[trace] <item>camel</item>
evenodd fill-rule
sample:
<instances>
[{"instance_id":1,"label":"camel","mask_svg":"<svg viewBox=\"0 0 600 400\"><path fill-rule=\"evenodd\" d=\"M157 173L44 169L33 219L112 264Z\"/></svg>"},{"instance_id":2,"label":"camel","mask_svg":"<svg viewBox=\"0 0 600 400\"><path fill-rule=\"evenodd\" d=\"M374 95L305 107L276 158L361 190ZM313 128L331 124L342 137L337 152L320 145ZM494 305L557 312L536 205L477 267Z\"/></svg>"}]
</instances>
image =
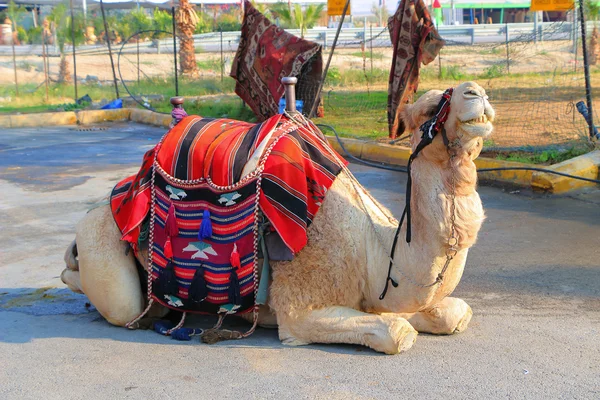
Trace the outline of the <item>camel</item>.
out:
<instances>
[{"instance_id":1,"label":"camel","mask_svg":"<svg viewBox=\"0 0 600 400\"><path fill-rule=\"evenodd\" d=\"M418 332L447 335L464 331L472 318L472 310L464 300L450 296L461 279L469 249L475 242L485 216L477 190L477 175L474 160L480 153L484 139L492 133L495 113L483 88L473 82L465 82L453 89L445 131L451 146L447 147L440 134L412 162L412 191L411 200L412 242L405 242L406 224L402 226L389 273L393 281L382 300L380 295L387 284L390 251L399 222L355 180L346 168L340 173L328 192L319 212L308 229L308 245L290 261L271 262L272 276L267 305L260 307L258 326L277 327L280 340L286 345L294 346L315 343L339 343L363 345L382 353L395 354L408 350L416 340ZM74 291L84 293L108 322L123 327L143 311L145 304L134 256L125 252L125 245L108 206L101 206L90 211L77 225L75 241L68 248L65 256L66 266L61 279ZM412 134L411 145L414 152L421 138L420 126L434 115L443 92L431 89L411 105L406 105L401 114L407 129ZM153 307L152 315L164 315L164 307ZM145 268L148 262L142 254L138 260Z\"/></svg>"}]
</instances>

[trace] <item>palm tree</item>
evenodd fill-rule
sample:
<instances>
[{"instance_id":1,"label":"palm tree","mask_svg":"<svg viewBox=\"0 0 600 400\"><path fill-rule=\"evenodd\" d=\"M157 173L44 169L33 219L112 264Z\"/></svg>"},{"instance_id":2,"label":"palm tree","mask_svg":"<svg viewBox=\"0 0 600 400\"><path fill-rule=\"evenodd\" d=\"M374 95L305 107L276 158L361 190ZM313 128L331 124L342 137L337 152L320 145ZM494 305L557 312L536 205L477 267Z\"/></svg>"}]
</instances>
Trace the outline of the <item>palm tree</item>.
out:
<instances>
[{"instance_id":1,"label":"palm tree","mask_svg":"<svg viewBox=\"0 0 600 400\"><path fill-rule=\"evenodd\" d=\"M23 15L27 12L26 8L20 5L18 6L11 0L6 10L6 14L9 18L11 20L12 24L13 39L17 37L16 32L17 34L18 28L18 24Z\"/></svg>"},{"instance_id":2,"label":"palm tree","mask_svg":"<svg viewBox=\"0 0 600 400\"><path fill-rule=\"evenodd\" d=\"M16 94L17 98L19 96L17 71L15 51L15 43L18 38L17 24L22 15L26 10L23 6L18 6L11 0L8 6L6 14L7 14L13 25L13 29L11 41L14 73Z\"/></svg>"},{"instance_id":3,"label":"palm tree","mask_svg":"<svg viewBox=\"0 0 600 400\"><path fill-rule=\"evenodd\" d=\"M271 20L271 12L266 3L258 3L254 0L252 0L251 3L254 8L267 18Z\"/></svg>"},{"instance_id":4,"label":"palm tree","mask_svg":"<svg viewBox=\"0 0 600 400\"><path fill-rule=\"evenodd\" d=\"M69 63L64 49L71 23L70 18L67 17L67 7L64 3L60 3L53 8L48 18L52 25L52 29L56 35L57 43L61 57L59 69L58 82L61 83L68 83L72 81Z\"/></svg>"},{"instance_id":5,"label":"palm tree","mask_svg":"<svg viewBox=\"0 0 600 400\"><path fill-rule=\"evenodd\" d=\"M178 30L180 34L180 49L179 53L180 57L180 69L182 74L192 76L196 76L199 74L195 54L195 49L193 35L199 19L193 7L189 2L189 0L180 0L179 7L176 13L176 19Z\"/></svg>"},{"instance_id":6,"label":"palm tree","mask_svg":"<svg viewBox=\"0 0 600 400\"><path fill-rule=\"evenodd\" d=\"M307 6L303 11L299 4L294 4L293 7L287 4L279 2L273 5L271 13L281 20L285 28L299 28L301 31L301 37L304 38L306 30L312 28L318 21L325 7L325 4L311 5Z\"/></svg>"}]
</instances>

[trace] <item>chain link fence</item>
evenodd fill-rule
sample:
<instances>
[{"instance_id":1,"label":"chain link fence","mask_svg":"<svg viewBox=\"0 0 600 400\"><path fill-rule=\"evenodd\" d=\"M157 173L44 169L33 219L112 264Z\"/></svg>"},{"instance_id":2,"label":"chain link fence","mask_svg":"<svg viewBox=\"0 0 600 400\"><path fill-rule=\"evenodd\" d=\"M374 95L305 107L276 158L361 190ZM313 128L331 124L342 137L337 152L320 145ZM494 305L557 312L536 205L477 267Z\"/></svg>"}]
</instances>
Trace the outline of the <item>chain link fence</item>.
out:
<instances>
[{"instance_id":1,"label":"chain link fence","mask_svg":"<svg viewBox=\"0 0 600 400\"><path fill-rule=\"evenodd\" d=\"M486 151L535 151L554 148L561 149L589 146L587 122L576 110L575 103L586 99L580 33L572 21L540 24L499 24L440 27L439 31L446 44L436 61L422 68L418 96L430 89L445 89L467 80L474 80L485 88L497 113L494 136L485 142ZM212 32L195 35L195 52L198 74L194 76L176 76L174 48L171 31L151 29L123 38L111 31L112 49L119 94L126 106L143 106L164 112L170 112L169 98L177 94L186 97L187 112L214 117L226 117L252 120L253 114L234 93L235 82L229 75L239 40L239 32ZM104 32L99 29L84 29L76 43L77 96L74 89L72 47L69 38L59 38L51 26L47 26L48 33L28 38L13 48L4 38L0 50L0 112L20 112L76 108L75 100L88 95L93 107L99 107L116 98L112 69ZM387 90L392 51L387 27L368 24L352 29L343 29L323 86L323 114L316 122L330 125L343 135L387 142ZM324 65L334 40L335 29L309 29L305 38L323 45ZM592 87L600 87L600 67L591 64ZM594 26L591 22L587 27L591 37ZM19 84L15 84L15 67Z\"/></svg>"}]
</instances>

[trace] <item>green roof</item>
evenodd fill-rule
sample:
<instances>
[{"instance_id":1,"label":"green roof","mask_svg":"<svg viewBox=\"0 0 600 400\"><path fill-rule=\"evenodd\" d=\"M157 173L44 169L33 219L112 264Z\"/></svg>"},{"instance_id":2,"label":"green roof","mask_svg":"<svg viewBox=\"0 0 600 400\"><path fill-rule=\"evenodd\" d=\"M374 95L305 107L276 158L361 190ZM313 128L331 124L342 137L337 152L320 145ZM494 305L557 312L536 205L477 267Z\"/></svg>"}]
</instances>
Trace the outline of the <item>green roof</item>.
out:
<instances>
[{"instance_id":1,"label":"green roof","mask_svg":"<svg viewBox=\"0 0 600 400\"><path fill-rule=\"evenodd\" d=\"M524 8L529 9L531 2L525 2L523 3L460 3L454 4L454 9L495 9L518 8ZM446 3L442 4L442 8L451 8L451 4Z\"/></svg>"}]
</instances>

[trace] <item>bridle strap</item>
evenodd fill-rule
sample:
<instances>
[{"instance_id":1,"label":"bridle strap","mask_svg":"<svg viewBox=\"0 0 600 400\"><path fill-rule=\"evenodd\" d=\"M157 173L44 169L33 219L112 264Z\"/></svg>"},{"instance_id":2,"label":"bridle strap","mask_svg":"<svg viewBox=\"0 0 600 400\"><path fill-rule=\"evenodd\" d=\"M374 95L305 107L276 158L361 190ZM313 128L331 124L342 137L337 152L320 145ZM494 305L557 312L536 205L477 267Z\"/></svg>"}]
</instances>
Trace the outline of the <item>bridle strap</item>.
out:
<instances>
[{"instance_id":1,"label":"bridle strap","mask_svg":"<svg viewBox=\"0 0 600 400\"><path fill-rule=\"evenodd\" d=\"M419 128L422 133L421 140L409 158L407 166L407 183L405 197L405 206L397 229L395 233L389 258L390 259L386 281L384 288L378 299L383 300L388 290L390 282L394 287L398 287L398 283L391 277L391 271L393 266L396 246L398 239L405 218L407 222L406 237L406 242L410 244L412 232L411 215L412 177L411 170L412 162L425 147L432 143L437 133L441 131L442 137L445 147L449 147L449 142L444 125L450 111L450 102L453 92L453 88L449 88L444 92L436 110L436 115L425 123Z\"/></svg>"}]
</instances>

